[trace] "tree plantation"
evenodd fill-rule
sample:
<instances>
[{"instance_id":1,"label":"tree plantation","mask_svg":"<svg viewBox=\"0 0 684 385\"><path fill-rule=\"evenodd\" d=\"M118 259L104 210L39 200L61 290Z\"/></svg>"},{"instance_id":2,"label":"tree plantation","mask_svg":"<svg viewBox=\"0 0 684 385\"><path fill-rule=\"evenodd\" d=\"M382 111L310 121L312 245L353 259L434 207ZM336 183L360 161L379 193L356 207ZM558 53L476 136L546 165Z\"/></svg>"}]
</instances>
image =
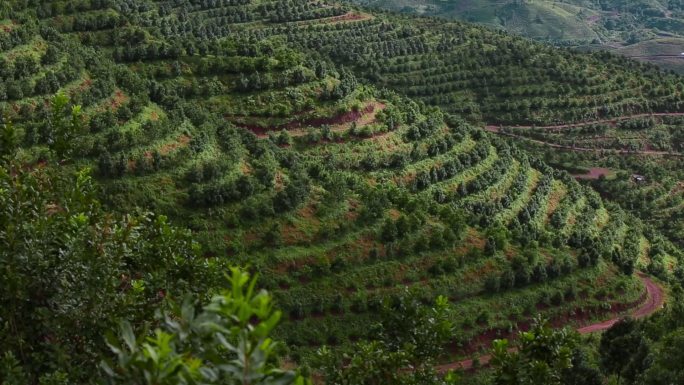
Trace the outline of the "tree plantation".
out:
<instances>
[{"instance_id":1,"label":"tree plantation","mask_svg":"<svg viewBox=\"0 0 684 385\"><path fill-rule=\"evenodd\" d=\"M600 49L614 52L644 62L657 64L662 68L682 73L684 68L680 55L682 39L684 32L684 8L681 2L664 0L634 0L630 1L610 0L595 1L577 0L554 1L550 0L528 1L500 1L488 0L476 1L454 0L437 1L423 0L412 1L400 0L351 0L357 4L378 7L402 12L444 17L482 24L559 46L574 47L588 51Z\"/></svg>"},{"instance_id":2,"label":"tree plantation","mask_svg":"<svg viewBox=\"0 0 684 385\"><path fill-rule=\"evenodd\" d=\"M554 48L470 24L377 12L327 0L88 0L66 1L11 0L0 5L0 378L2 384L515 384L674 383L679 369L663 358L676 352L676 300L682 280L680 134L684 78L607 53L584 53ZM579 175L599 166L613 173L606 177L578 181ZM635 317L600 335L582 330L603 331L627 315Z\"/></svg>"}]
</instances>

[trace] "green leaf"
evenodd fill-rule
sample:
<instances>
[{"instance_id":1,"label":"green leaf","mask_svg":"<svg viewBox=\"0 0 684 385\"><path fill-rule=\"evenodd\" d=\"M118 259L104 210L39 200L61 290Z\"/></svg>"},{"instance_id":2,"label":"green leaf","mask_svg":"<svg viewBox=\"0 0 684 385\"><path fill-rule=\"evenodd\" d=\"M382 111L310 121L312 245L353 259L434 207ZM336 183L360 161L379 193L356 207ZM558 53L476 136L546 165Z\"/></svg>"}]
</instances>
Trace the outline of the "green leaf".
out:
<instances>
[{"instance_id":1,"label":"green leaf","mask_svg":"<svg viewBox=\"0 0 684 385\"><path fill-rule=\"evenodd\" d=\"M137 349L137 342L130 323L127 321L123 321L120 325L120 332L122 337L128 348L131 352L135 352Z\"/></svg>"}]
</instances>

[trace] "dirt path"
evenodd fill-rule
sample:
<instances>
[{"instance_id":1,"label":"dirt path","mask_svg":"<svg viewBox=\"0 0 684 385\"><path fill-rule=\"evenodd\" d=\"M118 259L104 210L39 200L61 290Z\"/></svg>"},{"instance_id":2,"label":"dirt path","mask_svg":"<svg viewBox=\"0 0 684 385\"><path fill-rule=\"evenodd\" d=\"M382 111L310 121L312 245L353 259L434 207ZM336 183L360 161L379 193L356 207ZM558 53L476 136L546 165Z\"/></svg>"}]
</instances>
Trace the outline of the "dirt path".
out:
<instances>
[{"instance_id":1,"label":"dirt path","mask_svg":"<svg viewBox=\"0 0 684 385\"><path fill-rule=\"evenodd\" d=\"M656 155L680 157L684 156L684 154L672 152L648 150L640 151L623 150L611 149L597 148L577 147L561 145L529 138L521 135L512 134L512 133L501 132L499 128L495 126L486 126L485 129L490 132L519 139L526 140L533 143L554 148L580 152L596 152L600 153L607 152L611 152L623 155Z\"/></svg>"},{"instance_id":2,"label":"dirt path","mask_svg":"<svg viewBox=\"0 0 684 385\"><path fill-rule=\"evenodd\" d=\"M666 117L670 116L674 117L679 116L684 116L684 112L679 113L648 113L625 116L608 119L566 124L542 126L524 125L517 125L513 126L507 125L487 125L485 129L490 130L495 129L498 131L500 127L504 127L516 129L557 129L581 127L596 124L603 124L607 123L611 124L615 124L620 121L650 117Z\"/></svg>"},{"instance_id":3,"label":"dirt path","mask_svg":"<svg viewBox=\"0 0 684 385\"><path fill-rule=\"evenodd\" d=\"M652 314L659 310L664 305L664 292L662 288L646 275L642 273L637 274L646 287L647 295L647 300L630 314L634 318L642 318ZM581 334L586 334L606 330L622 319L622 316L576 329ZM436 370L441 373L451 370L467 370L472 368L474 359L459 361L437 366ZM484 366L488 365L491 359L491 355L486 355L479 357L480 365Z\"/></svg>"}]
</instances>

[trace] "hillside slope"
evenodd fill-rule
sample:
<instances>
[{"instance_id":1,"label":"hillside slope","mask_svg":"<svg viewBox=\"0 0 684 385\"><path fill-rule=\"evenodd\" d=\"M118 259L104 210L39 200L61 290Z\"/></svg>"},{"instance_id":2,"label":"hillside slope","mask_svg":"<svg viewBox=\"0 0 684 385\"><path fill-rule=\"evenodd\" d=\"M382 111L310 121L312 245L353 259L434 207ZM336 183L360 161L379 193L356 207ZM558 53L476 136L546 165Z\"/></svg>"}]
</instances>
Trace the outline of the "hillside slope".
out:
<instances>
[{"instance_id":1,"label":"hillside slope","mask_svg":"<svg viewBox=\"0 0 684 385\"><path fill-rule=\"evenodd\" d=\"M28 165L41 162L53 140L49 95L61 91L82 107L85 131L74 139L78 152L64 168L93 167L104 188L103 200L115 210L153 209L192 229L203 244L206 258L227 258L261 272L263 285L273 291L289 319L279 331L300 359L322 344L341 346L368 335L379 303L409 286L426 303L443 294L457 305L454 315L463 331L453 343L455 355L468 354L492 338L526 326L535 312L561 322L575 314L578 324L637 303L644 289L629 273L649 255L639 242L643 234L640 222L571 178L457 116L496 123L578 121L587 117L679 109L682 96L681 79L614 57L560 51L470 25L367 13L326 1L120 1L49 2L32 7L17 1L4 17L12 21L0 33L3 79L0 107L22 130L23 158ZM678 263L666 240L653 239L673 262ZM642 93L649 89L655 93L646 103Z\"/></svg>"},{"instance_id":2,"label":"hillside slope","mask_svg":"<svg viewBox=\"0 0 684 385\"><path fill-rule=\"evenodd\" d=\"M684 33L684 14L681 3L661 0L619 1L599 1L576 0L560 2L547 0L523 1L501 1L495 0L477 1L455 0L442 1L428 0L411 1L399 0L351 0L358 4L422 15L438 16L482 24L534 39L566 46L605 49L680 72L684 71L684 60L680 55L684 50L682 45Z\"/></svg>"}]
</instances>

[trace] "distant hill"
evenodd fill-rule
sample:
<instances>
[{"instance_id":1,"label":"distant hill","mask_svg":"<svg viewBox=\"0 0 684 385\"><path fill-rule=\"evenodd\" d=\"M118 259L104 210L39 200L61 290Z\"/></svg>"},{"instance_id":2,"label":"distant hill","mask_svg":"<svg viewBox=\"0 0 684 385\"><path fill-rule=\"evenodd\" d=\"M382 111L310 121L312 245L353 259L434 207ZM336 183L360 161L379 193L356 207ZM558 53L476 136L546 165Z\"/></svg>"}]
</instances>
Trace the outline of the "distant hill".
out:
<instances>
[{"instance_id":1,"label":"distant hill","mask_svg":"<svg viewBox=\"0 0 684 385\"><path fill-rule=\"evenodd\" d=\"M567 0L562 2L546 0L485 0L481 1L459 0L352 0L358 4L423 15L439 16L488 25L530 38L567 46L608 49L640 60L658 64L667 69L684 72L684 59L681 55L684 50L684 7L680 1L652 0L625 1L621 0L598 1L584 0Z\"/></svg>"}]
</instances>

